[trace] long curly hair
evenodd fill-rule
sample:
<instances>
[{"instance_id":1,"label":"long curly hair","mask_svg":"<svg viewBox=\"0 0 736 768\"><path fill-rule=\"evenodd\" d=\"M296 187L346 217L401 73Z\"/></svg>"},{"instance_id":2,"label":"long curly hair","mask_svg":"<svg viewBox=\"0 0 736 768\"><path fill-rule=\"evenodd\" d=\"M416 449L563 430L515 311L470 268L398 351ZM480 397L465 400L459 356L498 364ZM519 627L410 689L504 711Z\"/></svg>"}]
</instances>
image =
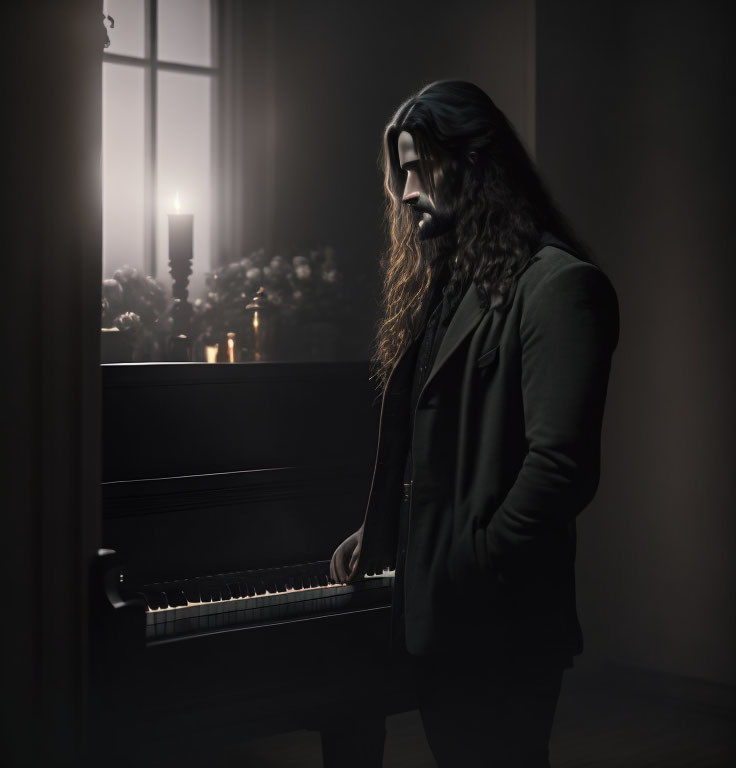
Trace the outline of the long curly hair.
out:
<instances>
[{"instance_id":1,"label":"long curly hair","mask_svg":"<svg viewBox=\"0 0 736 768\"><path fill-rule=\"evenodd\" d=\"M521 274L528 265L545 231L564 242L579 259L594 263L585 245L579 241L552 199L510 122L484 91L470 82L443 79L429 84L408 98L397 110L385 128L378 163L384 177L386 227L389 244L379 261L382 280L381 304L371 364L371 377L382 390L396 361L421 331L424 313L431 296L435 278L448 262L452 271L445 291L451 306L450 318L472 280L478 289L482 309L498 305L506 308ZM419 158L419 173L426 182L434 201L438 199L429 159L452 169L450 192L455 212L455 226L449 233L420 241L409 204L401 203L407 173L399 167L397 140L400 132L408 131L413 137Z\"/></svg>"}]
</instances>

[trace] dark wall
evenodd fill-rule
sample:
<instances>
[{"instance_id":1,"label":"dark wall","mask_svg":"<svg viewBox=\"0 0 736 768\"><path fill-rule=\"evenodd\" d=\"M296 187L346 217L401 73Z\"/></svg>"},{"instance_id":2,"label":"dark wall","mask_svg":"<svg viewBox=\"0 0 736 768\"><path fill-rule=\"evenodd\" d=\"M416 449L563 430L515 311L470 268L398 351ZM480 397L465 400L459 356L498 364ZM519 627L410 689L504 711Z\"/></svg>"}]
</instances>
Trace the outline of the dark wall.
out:
<instances>
[{"instance_id":1,"label":"dark wall","mask_svg":"<svg viewBox=\"0 0 736 768\"><path fill-rule=\"evenodd\" d=\"M533 2L505 0L418 4L409 2L322 0L306 3L301 0L276 0L273 5L275 117L274 217L272 241L275 248L308 247L322 243L334 245L353 274L365 273L368 287L363 291L365 326L356 330L358 356L368 358L378 282L378 257L384 243L382 231L382 179L376 163L384 126L400 103L426 83L445 77L475 81L504 110L528 143L533 144L534 87Z\"/></svg>"},{"instance_id":2,"label":"dark wall","mask_svg":"<svg viewBox=\"0 0 736 768\"><path fill-rule=\"evenodd\" d=\"M604 429L603 470L598 496L579 521L579 604L589 652L623 662L731 683L735 680L736 622L734 618L734 346L733 164L732 160L734 71L727 3L643 2L539 1L537 11L537 158L560 202L609 273L619 294L622 336L614 357Z\"/></svg>"},{"instance_id":3,"label":"dark wall","mask_svg":"<svg viewBox=\"0 0 736 768\"><path fill-rule=\"evenodd\" d=\"M82 748L89 733L85 719L94 708L90 688L89 570L100 544L100 396L99 333L101 266L101 121L102 55L105 33L97 0L71 0L63 4L47 0L32 4L16 1L3 6L2 78L4 147L2 209L4 310L0 328L3 349L24 349L20 355L5 355L0 393L3 411L0 447L4 459L0 495L4 544L0 565L6 617L3 627L2 703L0 713L0 763L13 766L83 765Z\"/></svg>"}]
</instances>

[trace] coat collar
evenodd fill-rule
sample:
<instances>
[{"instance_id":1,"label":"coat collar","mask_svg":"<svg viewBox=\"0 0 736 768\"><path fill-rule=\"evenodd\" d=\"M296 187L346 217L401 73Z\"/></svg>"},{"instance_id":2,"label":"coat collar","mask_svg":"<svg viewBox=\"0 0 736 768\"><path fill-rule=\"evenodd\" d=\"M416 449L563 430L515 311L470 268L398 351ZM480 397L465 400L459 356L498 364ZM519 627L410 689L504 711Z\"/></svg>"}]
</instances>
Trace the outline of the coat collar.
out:
<instances>
[{"instance_id":1,"label":"coat collar","mask_svg":"<svg viewBox=\"0 0 736 768\"><path fill-rule=\"evenodd\" d=\"M484 311L481 307L478 291L475 284L471 282L455 312L442 339L432 367L422 387L422 392L467 336L475 329L490 309ZM406 349L395 364L392 374L392 390L395 384L398 390L403 390L406 384L410 379L418 348L419 339L415 339Z\"/></svg>"},{"instance_id":2,"label":"coat collar","mask_svg":"<svg viewBox=\"0 0 736 768\"><path fill-rule=\"evenodd\" d=\"M442 339L433 365L425 382L425 386L429 383L463 341L479 324L486 312L481 308L479 295L475 284L471 282L455 312Z\"/></svg>"},{"instance_id":3,"label":"coat collar","mask_svg":"<svg viewBox=\"0 0 736 768\"><path fill-rule=\"evenodd\" d=\"M419 394L420 400L423 391L467 336L477 328L483 318L490 313L489 323L498 322L500 300L493 299L489 307L484 310L481 306L479 293L475 284L472 280L453 316L442 340L432 367ZM545 230L542 236L530 264L537 260L540 251L547 245L565 245ZM416 351L417 339L407 347L393 368L394 372L405 361L414 359L412 352Z\"/></svg>"},{"instance_id":4,"label":"coat collar","mask_svg":"<svg viewBox=\"0 0 736 768\"><path fill-rule=\"evenodd\" d=\"M457 308L453 316L439 347L433 366L426 380L425 385L432 379L466 337L478 326L482 318L490 311L493 316L489 322L495 322L498 315L499 297L494 297L486 310L482 309L478 290L475 283L471 281L470 285ZM535 252L535 257L545 245L562 243L549 232L545 230L542 234ZM530 264L537 259L533 258Z\"/></svg>"}]
</instances>

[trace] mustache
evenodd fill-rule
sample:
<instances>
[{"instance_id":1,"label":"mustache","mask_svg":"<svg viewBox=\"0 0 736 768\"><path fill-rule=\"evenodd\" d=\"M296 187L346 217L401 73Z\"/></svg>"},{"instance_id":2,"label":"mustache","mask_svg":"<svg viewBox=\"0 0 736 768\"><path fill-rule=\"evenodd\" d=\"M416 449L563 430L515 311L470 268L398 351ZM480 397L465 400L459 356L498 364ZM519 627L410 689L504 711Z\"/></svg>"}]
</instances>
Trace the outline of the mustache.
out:
<instances>
[{"instance_id":1,"label":"mustache","mask_svg":"<svg viewBox=\"0 0 736 768\"><path fill-rule=\"evenodd\" d=\"M418 216L424 213L434 214L435 210L430 201L428 196L421 191L418 196L409 204L411 207L415 215Z\"/></svg>"},{"instance_id":2,"label":"mustache","mask_svg":"<svg viewBox=\"0 0 736 768\"><path fill-rule=\"evenodd\" d=\"M442 220L454 218L454 209L443 205L435 206L426 194L422 192L410 202L406 203L411 207L414 218L417 219L421 218L424 213L429 214L433 219Z\"/></svg>"}]
</instances>

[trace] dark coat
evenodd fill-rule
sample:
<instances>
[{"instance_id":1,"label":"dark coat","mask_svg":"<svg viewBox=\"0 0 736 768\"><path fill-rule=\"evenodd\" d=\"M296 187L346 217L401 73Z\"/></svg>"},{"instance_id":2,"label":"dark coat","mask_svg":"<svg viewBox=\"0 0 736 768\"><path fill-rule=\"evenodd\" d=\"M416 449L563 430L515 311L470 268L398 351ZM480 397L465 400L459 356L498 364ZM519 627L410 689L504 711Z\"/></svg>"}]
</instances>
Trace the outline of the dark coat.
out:
<instances>
[{"instance_id":1,"label":"dark coat","mask_svg":"<svg viewBox=\"0 0 736 768\"><path fill-rule=\"evenodd\" d=\"M505 308L481 309L477 289L471 284L454 314L417 402L413 438L413 477L405 576L405 640L409 653L424 655L474 648L578 654L582 649L582 636L575 606L575 518L593 499L599 482L601 429L611 361L619 336L618 300L611 282L598 267L580 260L560 247L544 245L520 277L513 296ZM411 345L394 366L383 393L376 460L364 523L364 535L358 574L395 565L398 513L409 433L409 396L417 344Z\"/></svg>"}]
</instances>

